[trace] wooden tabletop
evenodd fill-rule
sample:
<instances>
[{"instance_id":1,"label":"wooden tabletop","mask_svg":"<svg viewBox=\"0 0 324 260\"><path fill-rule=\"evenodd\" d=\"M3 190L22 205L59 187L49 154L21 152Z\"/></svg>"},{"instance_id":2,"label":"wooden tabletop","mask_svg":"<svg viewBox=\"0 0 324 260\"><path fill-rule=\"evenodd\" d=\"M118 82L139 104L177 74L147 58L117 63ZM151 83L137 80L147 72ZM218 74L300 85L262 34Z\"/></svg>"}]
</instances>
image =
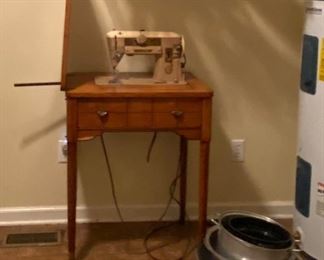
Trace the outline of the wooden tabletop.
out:
<instances>
[{"instance_id":1,"label":"wooden tabletop","mask_svg":"<svg viewBox=\"0 0 324 260\"><path fill-rule=\"evenodd\" d=\"M190 73L186 73L186 78L187 84L183 85L175 84L161 85L163 84L149 85L122 85L118 84L114 85L103 85L99 86L95 84L94 80L95 76L104 74L96 73L76 73L67 75L67 87L66 96L69 98L77 97L75 98L103 97L113 97L117 98L130 97L180 97L197 97L201 98L206 97L210 97L213 95L213 91L202 82L196 78Z\"/></svg>"}]
</instances>

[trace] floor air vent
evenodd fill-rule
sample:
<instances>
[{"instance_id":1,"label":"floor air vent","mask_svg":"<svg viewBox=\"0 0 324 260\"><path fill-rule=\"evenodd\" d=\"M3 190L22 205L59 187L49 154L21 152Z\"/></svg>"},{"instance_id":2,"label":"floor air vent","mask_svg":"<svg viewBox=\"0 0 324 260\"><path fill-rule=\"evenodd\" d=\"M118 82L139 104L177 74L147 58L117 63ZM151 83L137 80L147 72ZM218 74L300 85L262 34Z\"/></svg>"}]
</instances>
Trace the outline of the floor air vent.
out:
<instances>
[{"instance_id":1,"label":"floor air vent","mask_svg":"<svg viewBox=\"0 0 324 260\"><path fill-rule=\"evenodd\" d=\"M56 245L60 243L61 243L61 232L57 231L56 232L52 232L32 233L24 233L8 234L5 239L4 242L4 246L41 246Z\"/></svg>"}]
</instances>

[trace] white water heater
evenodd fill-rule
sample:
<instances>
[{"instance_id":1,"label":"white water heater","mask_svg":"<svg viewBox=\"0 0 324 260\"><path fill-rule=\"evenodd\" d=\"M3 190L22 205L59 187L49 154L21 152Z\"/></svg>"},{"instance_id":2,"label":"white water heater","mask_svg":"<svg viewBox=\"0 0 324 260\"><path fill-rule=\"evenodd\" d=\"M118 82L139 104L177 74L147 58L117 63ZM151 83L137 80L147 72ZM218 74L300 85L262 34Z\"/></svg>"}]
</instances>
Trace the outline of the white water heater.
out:
<instances>
[{"instance_id":1,"label":"white water heater","mask_svg":"<svg viewBox=\"0 0 324 260\"><path fill-rule=\"evenodd\" d=\"M302 60L302 66L300 88L299 127L299 140L297 164L295 205L294 224L295 230L299 232L301 236L301 249L307 254L313 258L320 260L324 260L324 1L312 1L307 3L306 8L306 21L304 37Z\"/></svg>"}]
</instances>

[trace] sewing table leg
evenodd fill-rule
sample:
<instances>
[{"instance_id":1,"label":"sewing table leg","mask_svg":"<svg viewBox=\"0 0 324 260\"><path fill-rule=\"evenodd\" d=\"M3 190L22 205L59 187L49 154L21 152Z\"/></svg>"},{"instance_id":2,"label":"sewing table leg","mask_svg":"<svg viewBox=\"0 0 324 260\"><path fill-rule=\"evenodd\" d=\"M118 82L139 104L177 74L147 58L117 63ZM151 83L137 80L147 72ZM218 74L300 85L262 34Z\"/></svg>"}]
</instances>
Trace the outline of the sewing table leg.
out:
<instances>
[{"instance_id":1,"label":"sewing table leg","mask_svg":"<svg viewBox=\"0 0 324 260\"><path fill-rule=\"evenodd\" d=\"M184 224L185 223L186 213L186 201L187 181L187 158L188 142L186 138L182 136L181 135L180 146L181 161L180 170L180 213L179 220L180 224Z\"/></svg>"},{"instance_id":2,"label":"sewing table leg","mask_svg":"<svg viewBox=\"0 0 324 260\"><path fill-rule=\"evenodd\" d=\"M206 230L207 210L208 188L208 174L209 156L210 142L202 141L200 143L200 165L199 186L199 237L202 241L203 240Z\"/></svg>"}]
</instances>

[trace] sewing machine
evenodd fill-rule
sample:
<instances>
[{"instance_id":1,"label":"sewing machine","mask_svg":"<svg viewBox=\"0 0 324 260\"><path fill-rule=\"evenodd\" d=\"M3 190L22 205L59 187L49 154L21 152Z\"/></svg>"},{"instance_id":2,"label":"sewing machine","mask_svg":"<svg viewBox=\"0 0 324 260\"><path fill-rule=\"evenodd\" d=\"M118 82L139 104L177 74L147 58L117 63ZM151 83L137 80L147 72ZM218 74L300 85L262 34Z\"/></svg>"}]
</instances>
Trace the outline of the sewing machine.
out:
<instances>
[{"instance_id":1,"label":"sewing machine","mask_svg":"<svg viewBox=\"0 0 324 260\"><path fill-rule=\"evenodd\" d=\"M184 40L182 36L173 32L136 31L120 31L114 30L107 33L107 38L111 61L114 73L107 77L96 77L96 85L123 84L186 84L184 73L185 60L184 47ZM149 73L119 73L116 68L124 56L125 55L131 56L140 55L151 55L155 56L155 63L153 72Z\"/></svg>"}]
</instances>

